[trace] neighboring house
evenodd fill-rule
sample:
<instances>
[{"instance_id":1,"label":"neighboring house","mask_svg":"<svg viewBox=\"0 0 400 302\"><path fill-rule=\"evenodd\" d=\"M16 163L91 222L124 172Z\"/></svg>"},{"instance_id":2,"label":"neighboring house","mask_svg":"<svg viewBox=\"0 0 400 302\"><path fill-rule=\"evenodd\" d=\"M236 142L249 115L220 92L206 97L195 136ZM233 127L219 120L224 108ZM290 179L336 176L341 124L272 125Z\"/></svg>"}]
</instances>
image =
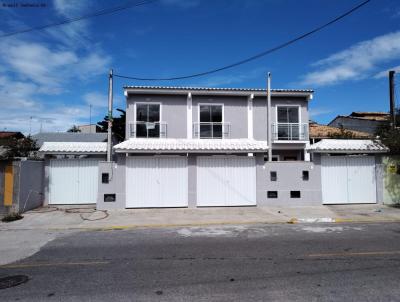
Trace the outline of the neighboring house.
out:
<instances>
[{"instance_id":1,"label":"neighboring house","mask_svg":"<svg viewBox=\"0 0 400 302\"><path fill-rule=\"evenodd\" d=\"M107 142L107 133L92 133L70 132L42 132L31 136L34 141L35 139L38 149L42 146L44 142Z\"/></svg>"},{"instance_id":2,"label":"neighboring house","mask_svg":"<svg viewBox=\"0 0 400 302\"><path fill-rule=\"evenodd\" d=\"M91 124L89 125L78 125L77 127L80 131L80 133L96 133L97 131L98 126L95 124Z\"/></svg>"},{"instance_id":3,"label":"neighboring house","mask_svg":"<svg viewBox=\"0 0 400 302\"><path fill-rule=\"evenodd\" d=\"M390 114L382 112L352 112L350 115L346 116L339 115L332 120L328 125L329 126L351 130L360 131L369 133L373 135L376 131L379 126L387 124L390 122Z\"/></svg>"},{"instance_id":4,"label":"neighboring house","mask_svg":"<svg viewBox=\"0 0 400 302\"><path fill-rule=\"evenodd\" d=\"M310 120L309 125L309 133L310 143L313 144L318 142L323 139L328 139L336 137L344 134L350 136L346 138L359 139L368 139L374 136L369 133L360 131L350 130L319 124Z\"/></svg>"},{"instance_id":5,"label":"neighboring house","mask_svg":"<svg viewBox=\"0 0 400 302\"><path fill-rule=\"evenodd\" d=\"M44 205L73 204L95 204L97 199L98 189L98 169L99 161L103 161L106 159L107 139L107 133L90 133L67 132L63 133L39 133L33 136L40 148L39 152L44 158L44 173L45 177L44 184Z\"/></svg>"},{"instance_id":6,"label":"neighboring house","mask_svg":"<svg viewBox=\"0 0 400 302\"><path fill-rule=\"evenodd\" d=\"M1 142L10 139L19 139L24 138L24 135L20 132L2 131L0 131L0 145L1 143Z\"/></svg>"}]
</instances>

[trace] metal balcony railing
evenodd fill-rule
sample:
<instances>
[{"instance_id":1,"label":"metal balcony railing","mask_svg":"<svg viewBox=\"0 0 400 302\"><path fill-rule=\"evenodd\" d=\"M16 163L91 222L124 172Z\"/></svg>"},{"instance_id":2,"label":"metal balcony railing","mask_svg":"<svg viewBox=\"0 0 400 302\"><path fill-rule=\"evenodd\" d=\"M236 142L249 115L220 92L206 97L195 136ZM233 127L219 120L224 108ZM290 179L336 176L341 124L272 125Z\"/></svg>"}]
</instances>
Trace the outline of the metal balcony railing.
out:
<instances>
[{"instance_id":1,"label":"metal balcony railing","mask_svg":"<svg viewBox=\"0 0 400 302\"><path fill-rule=\"evenodd\" d=\"M229 138L230 136L230 130L231 126L230 123L212 122L196 122L194 123L193 124L193 138L208 139L222 139Z\"/></svg>"},{"instance_id":2,"label":"metal balcony railing","mask_svg":"<svg viewBox=\"0 0 400 302\"><path fill-rule=\"evenodd\" d=\"M132 138L166 138L167 136L167 123L165 122L152 122L136 121L138 122L129 123L129 137Z\"/></svg>"},{"instance_id":3,"label":"metal balcony railing","mask_svg":"<svg viewBox=\"0 0 400 302\"><path fill-rule=\"evenodd\" d=\"M306 141L309 139L308 130L308 124L306 123L274 123L272 126L272 136L274 141Z\"/></svg>"}]
</instances>

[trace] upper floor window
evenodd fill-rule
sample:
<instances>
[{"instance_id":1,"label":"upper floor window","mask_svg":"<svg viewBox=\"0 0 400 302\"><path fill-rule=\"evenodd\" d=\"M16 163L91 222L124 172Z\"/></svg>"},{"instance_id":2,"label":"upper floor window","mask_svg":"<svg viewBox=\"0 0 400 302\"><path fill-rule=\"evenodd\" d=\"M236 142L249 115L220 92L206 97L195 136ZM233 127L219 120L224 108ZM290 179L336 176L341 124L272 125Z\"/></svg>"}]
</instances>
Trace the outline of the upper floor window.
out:
<instances>
[{"instance_id":1,"label":"upper floor window","mask_svg":"<svg viewBox=\"0 0 400 302\"><path fill-rule=\"evenodd\" d=\"M214 104L205 104L203 105L199 105L200 125L200 138L223 138L223 106Z\"/></svg>"},{"instance_id":2,"label":"upper floor window","mask_svg":"<svg viewBox=\"0 0 400 302\"><path fill-rule=\"evenodd\" d=\"M275 129L275 135L276 139L281 140L299 140L302 133L301 132L299 120L299 107L295 106L277 106L277 125Z\"/></svg>"},{"instance_id":3,"label":"upper floor window","mask_svg":"<svg viewBox=\"0 0 400 302\"><path fill-rule=\"evenodd\" d=\"M136 103L136 137L144 138L153 137L160 137L160 104L156 104L148 103L150 104L140 103Z\"/></svg>"},{"instance_id":4,"label":"upper floor window","mask_svg":"<svg viewBox=\"0 0 400 302\"><path fill-rule=\"evenodd\" d=\"M287 106L279 106L277 109L277 122L280 123L299 123L299 107Z\"/></svg>"}]
</instances>

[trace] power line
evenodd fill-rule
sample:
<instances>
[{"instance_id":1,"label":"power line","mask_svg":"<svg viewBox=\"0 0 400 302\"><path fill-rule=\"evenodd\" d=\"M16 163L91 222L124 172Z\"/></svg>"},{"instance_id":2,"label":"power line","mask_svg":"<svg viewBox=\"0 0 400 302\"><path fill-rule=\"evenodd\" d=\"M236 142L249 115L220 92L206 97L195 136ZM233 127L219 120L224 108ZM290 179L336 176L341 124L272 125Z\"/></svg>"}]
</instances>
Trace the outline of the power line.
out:
<instances>
[{"instance_id":1,"label":"power line","mask_svg":"<svg viewBox=\"0 0 400 302\"><path fill-rule=\"evenodd\" d=\"M8 37L13 36L19 34L46 29L52 27L59 26L75 22L81 21L85 19L91 18L114 13L131 8L153 3L159 0L146 0L148 1L143 1L136 3L130 3L123 5L105 9L99 10L93 13L86 14L78 17L68 18L61 21L49 24L19 30L2 34L0 34L0 38Z\"/></svg>"},{"instance_id":2,"label":"power line","mask_svg":"<svg viewBox=\"0 0 400 302\"><path fill-rule=\"evenodd\" d=\"M115 77L134 80L143 81L167 81L187 79L192 78L199 77L215 73L235 67L244 64L262 57L277 51L290 45L311 35L346 17L362 7L372 0L366 0L351 9L343 14L324 24L308 32L290 40L279 45L264 51L260 53L250 57L234 63L221 67L207 71L202 72L189 75L169 77L170 78L147 78L135 76L129 76L114 74Z\"/></svg>"}]
</instances>

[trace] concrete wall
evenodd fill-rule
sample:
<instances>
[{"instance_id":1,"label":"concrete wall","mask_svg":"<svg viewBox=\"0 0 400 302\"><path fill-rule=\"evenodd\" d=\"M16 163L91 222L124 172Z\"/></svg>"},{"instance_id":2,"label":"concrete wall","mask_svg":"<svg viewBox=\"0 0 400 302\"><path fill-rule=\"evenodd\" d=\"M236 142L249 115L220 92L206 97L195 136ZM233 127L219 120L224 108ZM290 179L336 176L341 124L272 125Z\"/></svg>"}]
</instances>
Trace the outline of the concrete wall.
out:
<instances>
[{"instance_id":1,"label":"concrete wall","mask_svg":"<svg viewBox=\"0 0 400 302\"><path fill-rule=\"evenodd\" d=\"M192 116L193 122L200 122L199 117L199 103L223 104L223 117L225 123L230 123L231 127L230 138L248 138L247 98L248 97L214 96L193 96L192 101L193 108L192 111Z\"/></svg>"},{"instance_id":2,"label":"concrete wall","mask_svg":"<svg viewBox=\"0 0 400 302\"><path fill-rule=\"evenodd\" d=\"M25 160L27 161L19 161L19 190L18 207L20 212L24 212L41 206L43 204L44 196L43 192L44 176L44 161Z\"/></svg>"},{"instance_id":3,"label":"concrete wall","mask_svg":"<svg viewBox=\"0 0 400 302\"><path fill-rule=\"evenodd\" d=\"M187 95L158 95L138 94L136 95L130 95L127 99L126 117L127 121L127 126L126 137L129 138L129 122L135 122L135 102L150 102L161 103L161 120L167 123L167 138L187 138ZM199 103L211 103L224 105L224 122L231 124L231 138L248 138L248 96L230 96L212 95L206 96L192 95L192 123L199 122ZM262 97L255 97L253 103L253 135L256 140L267 140L267 119L266 98ZM292 105L300 107L300 123L308 123L308 102L306 98L298 97L272 97L271 104L272 106L271 111L272 123L276 123L276 107L280 105ZM292 145L291 149L298 147Z\"/></svg>"},{"instance_id":4,"label":"concrete wall","mask_svg":"<svg viewBox=\"0 0 400 302\"><path fill-rule=\"evenodd\" d=\"M126 201L126 158L125 154L120 154L116 156L116 161L112 162L100 161L99 164L98 197L97 200L97 209L101 210L118 209L125 209ZM115 202L104 202L104 194L115 194L116 199ZM102 183L102 173L109 173L109 184Z\"/></svg>"},{"instance_id":5,"label":"concrete wall","mask_svg":"<svg viewBox=\"0 0 400 302\"><path fill-rule=\"evenodd\" d=\"M126 138L129 139L129 122L134 122L136 118L135 115L135 102L150 102L161 103L161 113L160 120L167 123L167 138L187 138L187 97L183 95L130 95L127 100L126 117Z\"/></svg>"},{"instance_id":6,"label":"concrete wall","mask_svg":"<svg viewBox=\"0 0 400 302\"><path fill-rule=\"evenodd\" d=\"M299 162L262 162L260 157L258 160L257 171L257 182L258 206L294 206L317 205L321 205L322 201L321 184L321 172L319 163L297 161ZM278 198L267 198L267 191L278 191ZM300 191L301 197L299 198L290 198L290 191ZM277 181L271 181L270 174L271 170L277 173ZM309 180L303 180L302 175L302 171L309 171Z\"/></svg>"},{"instance_id":7,"label":"concrete wall","mask_svg":"<svg viewBox=\"0 0 400 302\"><path fill-rule=\"evenodd\" d=\"M383 191L383 204L389 204L400 203L400 155L392 156L387 156L383 157L382 166Z\"/></svg>"},{"instance_id":8,"label":"concrete wall","mask_svg":"<svg viewBox=\"0 0 400 302\"><path fill-rule=\"evenodd\" d=\"M0 161L0 214L8 213L12 211L21 213L38 207L43 204L43 199L44 161L26 160L16 160L14 161ZM4 201L4 172L5 166L10 163L13 165L13 203L11 207L5 207L3 203Z\"/></svg>"},{"instance_id":9,"label":"concrete wall","mask_svg":"<svg viewBox=\"0 0 400 302\"><path fill-rule=\"evenodd\" d=\"M0 160L0 215L5 214L8 212L8 208L4 206L4 191L5 173L5 169L9 161L2 160L1 162Z\"/></svg>"}]
</instances>

